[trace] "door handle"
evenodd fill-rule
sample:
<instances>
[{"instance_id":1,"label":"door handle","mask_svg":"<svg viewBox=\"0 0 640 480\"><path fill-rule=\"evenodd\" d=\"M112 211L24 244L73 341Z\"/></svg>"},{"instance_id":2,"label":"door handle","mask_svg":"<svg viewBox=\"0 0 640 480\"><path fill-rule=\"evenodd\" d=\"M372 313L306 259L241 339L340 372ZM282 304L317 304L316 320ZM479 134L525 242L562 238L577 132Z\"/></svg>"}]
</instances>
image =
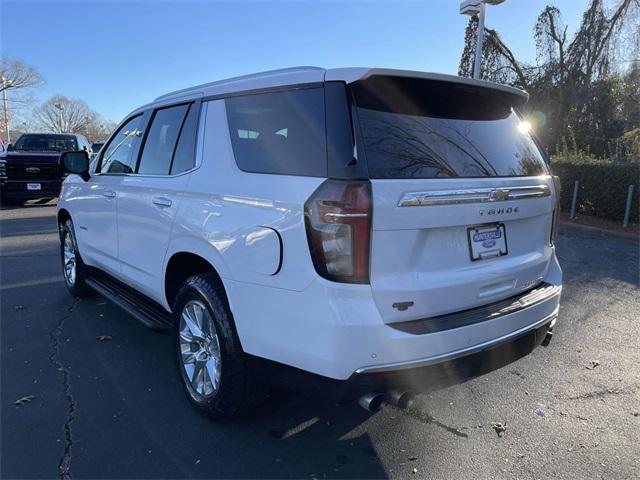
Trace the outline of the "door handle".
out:
<instances>
[{"instance_id":1,"label":"door handle","mask_svg":"<svg viewBox=\"0 0 640 480\"><path fill-rule=\"evenodd\" d=\"M157 206L162 207L169 207L172 205L172 201L168 198L164 197L155 197L152 199L152 203Z\"/></svg>"},{"instance_id":2,"label":"door handle","mask_svg":"<svg viewBox=\"0 0 640 480\"><path fill-rule=\"evenodd\" d=\"M116 192L111 190L106 190L101 194L105 197L110 198L115 198L116 196Z\"/></svg>"}]
</instances>

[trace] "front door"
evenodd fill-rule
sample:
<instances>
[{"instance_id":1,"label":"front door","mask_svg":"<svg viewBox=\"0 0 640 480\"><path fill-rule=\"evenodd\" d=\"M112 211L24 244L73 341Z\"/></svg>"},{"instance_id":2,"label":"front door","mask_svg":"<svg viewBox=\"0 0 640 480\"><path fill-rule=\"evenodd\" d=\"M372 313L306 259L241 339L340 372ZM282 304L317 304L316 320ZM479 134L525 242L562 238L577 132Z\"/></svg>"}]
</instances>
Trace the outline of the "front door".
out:
<instances>
[{"instance_id":1,"label":"front door","mask_svg":"<svg viewBox=\"0 0 640 480\"><path fill-rule=\"evenodd\" d=\"M121 184L126 175L133 172L134 167L145 118L141 115L137 115L124 123L113 136L99 159L89 180L82 185L81 199L76 209L76 236L85 261L89 265L95 266L117 277L120 273L118 253L118 235L117 214Z\"/></svg>"}]
</instances>

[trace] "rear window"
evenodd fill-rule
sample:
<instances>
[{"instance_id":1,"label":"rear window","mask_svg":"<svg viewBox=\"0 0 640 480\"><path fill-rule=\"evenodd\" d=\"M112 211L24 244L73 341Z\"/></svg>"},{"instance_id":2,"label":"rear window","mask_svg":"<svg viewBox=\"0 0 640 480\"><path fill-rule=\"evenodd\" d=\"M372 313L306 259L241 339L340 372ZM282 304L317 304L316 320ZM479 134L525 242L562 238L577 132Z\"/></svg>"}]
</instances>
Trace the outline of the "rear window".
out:
<instances>
[{"instance_id":1,"label":"rear window","mask_svg":"<svg viewBox=\"0 0 640 480\"><path fill-rule=\"evenodd\" d=\"M324 93L322 88L308 88L296 90L241 96L225 99L229 129L234 154L238 167L246 172L307 176L326 176L327 169L325 123Z\"/></svg>"},{"instance_id":2,"label":"rear window","mask_svg":"<svg viewBox=\"0 0 640 480\"><path fill-rule=\"evenodd\" d=\"M526 128L527 124L521 121L511 106L518 101L516 97L497 91L446 82L420 79L401 79L389 77L375 77L356 83L353 88L357 107L363 145L371 178L405 178L502 177L540 175L548 172L543 156Z\"/></svg>"},{"instance_id":3,"label":"rear window","mask_svg":"<svg viewBox=\"0 0 640 480\"><path fill-rule=\"evenodd\" d=\"M38 134L23 134L16 142L14 146L14 150L23 151L38 151L42 152L49 151L57 152L68 151L74 151L78 150L78 145L76 137L72 135Z\"/></svg>"}]
</instances>

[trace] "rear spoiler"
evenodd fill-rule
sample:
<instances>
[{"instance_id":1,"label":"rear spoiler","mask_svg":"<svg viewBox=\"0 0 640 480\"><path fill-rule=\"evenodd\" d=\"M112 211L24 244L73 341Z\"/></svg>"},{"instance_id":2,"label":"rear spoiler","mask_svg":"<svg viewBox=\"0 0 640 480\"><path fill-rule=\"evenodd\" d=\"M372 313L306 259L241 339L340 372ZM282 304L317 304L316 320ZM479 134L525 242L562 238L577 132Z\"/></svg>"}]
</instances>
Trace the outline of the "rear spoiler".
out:
<instances>
[{"instance_id":1,"label":"rear spoiler","mask_svg":"<svg viewBox=\"0 0 640 480\"><path fill-rule=\"evenodd\" d=\"M522 90L512 87L482 80L478 80L470 78L436 73L404 70L377 68L340 68L327 70L325 74L325 81L343 81L347 83L352 83L376 77L390 77L420 79L459 84L475 88L486 89L502 93L512 106L519 108L526 104L529 98L529 94Z\"/></svg>"}]
</instances>

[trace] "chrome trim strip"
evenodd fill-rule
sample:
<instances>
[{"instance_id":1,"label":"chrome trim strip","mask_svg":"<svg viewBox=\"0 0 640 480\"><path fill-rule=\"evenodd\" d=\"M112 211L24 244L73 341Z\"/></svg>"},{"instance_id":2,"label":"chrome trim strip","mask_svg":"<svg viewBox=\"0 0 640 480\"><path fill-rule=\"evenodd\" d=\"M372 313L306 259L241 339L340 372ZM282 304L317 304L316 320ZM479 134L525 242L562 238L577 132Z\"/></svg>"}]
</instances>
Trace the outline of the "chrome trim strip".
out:
<instances>
[{"instance_id":1,"label":"chrome trim strip","mask_svg":"<svg viewBox=\"0 0 640 480\"><path fill-rule=\"evenodd\" d=\"M369 213L325 213L324 215L325 217L338 218L363 218L368 217Z\"/></svg>"},{"instance_id":2,"label":"chrome trim strip","mask_svg":"<svg viewBox=\"0 0 640 480\"><path fill-rule=\"evenodd\" d=\"M500 201L519 200L533 198L546 197L552 195L549 186L544 184L539 185L495 188L459 189L404 193L398 204L399 207L426 206L493 202Z\"/></svg>"},{"instance_id":3,"label":"chrome trim strip","mask_svg":"<svg viewBox=\"0 0 640 480\"><path fill-rule=\"evenodd\" d=\"M534 323L498 338L458 350L435 356L414 360L363 367L356 370L355 374L361 374L383 372L428 366L456 359L465 356L470 355L506 342L512 339L537 328L557 318L559 310L559 304L551 314Z\"/></svg>"}]
</instances>

